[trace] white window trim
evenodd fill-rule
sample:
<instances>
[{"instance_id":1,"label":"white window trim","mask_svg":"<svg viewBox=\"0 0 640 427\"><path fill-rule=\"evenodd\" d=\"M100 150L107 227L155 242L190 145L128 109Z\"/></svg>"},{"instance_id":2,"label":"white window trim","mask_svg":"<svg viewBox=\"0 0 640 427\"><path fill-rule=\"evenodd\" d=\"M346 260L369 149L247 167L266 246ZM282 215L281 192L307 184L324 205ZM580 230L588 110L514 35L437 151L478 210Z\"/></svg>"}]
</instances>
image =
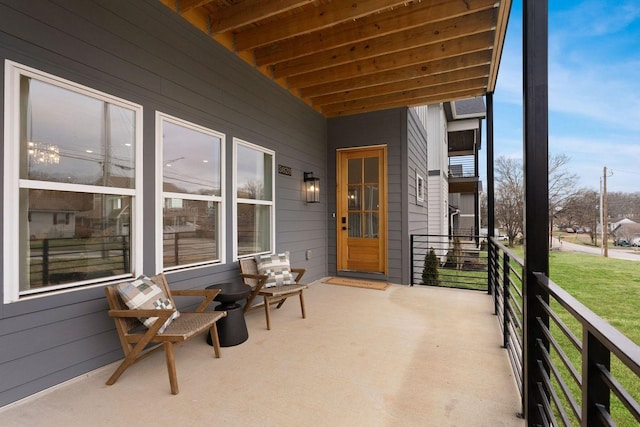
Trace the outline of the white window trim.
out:
<instances>
[{"instance_id":1,"label":"white window trim","mask_svg":"<svg viewBox=\"0 0 640 427\"><path fill-rule=\"evenodd\" d=\"M30 297L43 297L58 293L84 289L105 284L105 279L90 280L23 291L19 291L19 252L16 247L19 243L19 188L29 188L62 191L87 192L133 196L134 202L131 215L134 228L131 245L131 256L132 274L114 276L113 280L133 276L142 270L142 211L143 201L142 188L143 166L142 158L143 110L142 106L91 88L9 60L5 60L4 137L4 204L3 227L4 232L3 257L4 304L20 301ZM19 179L20 149L18 141L20 137L19 90L21 76L25 76L78 93L108 102L135 111L135 139L136 143L135 154L135 187L131 189L74 184L56 183L41 181Z\"/></svg>"},{"instance_id":2,"label":"white window trim","mask_svg":"<svg viewBox=\"0 0 640 427\"><path fill-rule=\"evenodd\" d=\"M196 124L161 112L156 111L156 193L156 210L155 214L156 222L156 271L170 271L224 264L226 259L226 235L225 218L226 164L225 150L226 146L226 135L222 133ZM221 143L220 159L221 187L221 196L207 196L181 193L163 192L163 150L162 125L164 121L188 128L220 139ZM220 203L217 228L219 235L218 259L214 260L181 265L164 269L163 260L163 213L165 197L189 200L214 201Z\"/></svg>"},{"instance_id":3,"label":"white window trim","mask_svg":"<svg viewBox=\"0 0 640 427\"><path fill-rule=\"evenodd\" d=\"M416 196L417 202L424 202L425 187L425 183L424 179L420 174L416 172Z\"/></svg>"},{"instance_id":4,"label":"white window trim","mask_svg":"<svg viewBox=\"0 0 640 427\"><path fill-rule=\"evenodd\" d=\"M274 253L276 249L276 221L275 217L276 207L275 180L275 174L276 164L275 151L257 145L238 138L233 138L233 158L232 189L233 193L232 200L233 257L233 260L236 261L240 258L245 258L260 254L269 253ZM272 156L272 187L271 191L272 197L271 201L237 198L237 150L238 144L250 148ZM261 252L253 254L243 255L239 258L238 251L237 231L238 227L237 220L237 207L238 203L244 203L258 205L266 205L271 206L271 222L270 251Z\"/></svg>"}]
</instances>

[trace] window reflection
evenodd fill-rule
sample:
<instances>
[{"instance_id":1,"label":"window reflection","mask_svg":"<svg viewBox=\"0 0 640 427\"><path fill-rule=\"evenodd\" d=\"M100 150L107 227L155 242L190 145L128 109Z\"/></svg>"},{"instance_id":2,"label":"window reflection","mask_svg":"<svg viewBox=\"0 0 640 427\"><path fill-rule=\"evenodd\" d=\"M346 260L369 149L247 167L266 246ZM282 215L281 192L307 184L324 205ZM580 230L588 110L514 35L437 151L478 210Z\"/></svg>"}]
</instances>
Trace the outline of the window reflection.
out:
<instances>
[{"instance_id":1,"label":"window reflection","mask_svg":"<svg viewBox=\"0 0 640 427\"><path fill-rule=\"evenodd\" d=\"M348 186L348 210L361 210L361 196L360 194L361 190L361 186Z\"/></svg>"},{"instance_id":2,"label":"window reflection","mask_svg":"<svg viewBox=\"0 0 640 427\"><path fill-rule=\"evenodd\" d=\"M20 194L21 201L25 203L28 213L28 221L21 229L21 242L28 242L28 245L20 245L21 259L25 260L26 268L21 269L20 290L26 290L49 285L68 283L126 273L130 273L131 211L132 198L127 196L28 189L21 189Z\"/></svg>"},{"instance_id":3,"label":"window reflection","mask_svg":"<svg viewBox=\"0 0 640 427\"><path fill-rule=\"evenodd\" d=\"M237 232L238 256L269 251L270 247L271 225L270 226L271 206L238 203L237 208Z\"/></svg>"},{"instance_id":4,"label":"window reflection","mask_svg":"<svg viewBox=\"0 0 640 427\"><path fill-rule=\"evenodd\" d=\"M349 183L347 196L348 218L348 236L354 238L379 238L379 205L380 201L379 186L379 157L364 157L362 158L354 158L348 160L348 179Z\"/></svg>"},{"instance_id":5,"label":"window reflection","mask_svg":"<svg viewBox=\"0 0 640 427\"><path fill-rule=\"evenodd\" d=\"M348 217L348 233L349 237L357 238L362 237L362 229L361 212L349 212Z\"/></svg>"},{"instance_id":6,"label":"window reflection","mask_svg":"<svg viewBox=\"0 0 640 427\"><path fill-rule=\"evenodd\" d=\"M165 198L163 214L163 264L165 268L174 266L198 263L218 259L217 231L218 217L218 203L210 201L192 200L173 198Z\"/></svg>"},{"instance_id":7,"label":"window reflection","mask_svg":"<svg viewBox=\"0 0 640 427\"><path fill-rule=\"evenodd\" d=\"M170 192L221 196L221 163L220 159L221 145L221 138L168 121L163 121L163 191Z\"/></svg>"},{"instance_id":8,"label":"window reflection","mask_svg":"<svg viewBox=\"0 0 640 427\"><path fill-rule=\"evenodd\" d=\"M362 158L354 158L348 160L348 184L357 184L362 183Z\"/></svg>"},{"instance_id":9,"label":"window reflection","mask_svg":"<svg viewBox=\"0 0 640 427\"><path fill-rule=\"evenodd\" d=\"M377 238L379 233L379 229L378 212L366 212L364 215L365 219L364 228L364 238Z\"/></svg>"},{"instance_id":10,"label":"window reflection","mask_svg":"<svg viewBox=\"0 0 640 427\"><path fill-rule=\"evenodd\" d=\"M378 186L366 185L364 187L364 210L378 210L379 206L379 195Z\"/></svg>"},{"instance_id":11,"label":"window reflection","mask_svg":"<svg viewBox=\"0 0 640 427\"><path fill-rule=\"evenodd\" d=\"M27 161L22 162L20 175L23 179L126 188L134 188L135 136L135 114L133 110L28 77L21 76L21 103L20 110L22 126L21 131L21 157Z\"/></svg>"},{"instance_id":12,"label":"window reflection","mask_svg":"<svg viewBox=\"0 0 640 427\"><path fill-rule=\"evenodd\" d=\"M369 183L379 183L378 164L378 157L369 157L364 159L364 182Z\"/></svg>"},{"instance_id":13,"label":"window reflection","mask_svg":"<svg viewBox=\"0 0 640 427\"><path fill-rule=\"evenodd\" d=\"M237 198L272 201L272 187L273 165L272 155L240 144L237 144Z\"/></svg>"}]
</instances>

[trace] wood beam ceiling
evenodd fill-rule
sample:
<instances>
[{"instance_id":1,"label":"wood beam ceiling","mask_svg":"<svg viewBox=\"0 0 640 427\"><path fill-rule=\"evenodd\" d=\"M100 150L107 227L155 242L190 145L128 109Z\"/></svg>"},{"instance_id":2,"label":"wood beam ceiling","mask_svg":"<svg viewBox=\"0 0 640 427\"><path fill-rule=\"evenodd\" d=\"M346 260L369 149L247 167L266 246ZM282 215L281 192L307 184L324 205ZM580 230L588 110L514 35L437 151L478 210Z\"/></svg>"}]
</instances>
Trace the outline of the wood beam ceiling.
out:
<instances>
[{"instance_id":1,"label":"wood beam ceiling","mask_svg":"<svg viewBox=\"0 0 640 427\"><path fill-rule=\"evenodd\" d=\"M327 117L405 106L412 106L482 95L494 88L511 0L304 0L159 0L185 19Z\"/></svg>"}]
</instances>

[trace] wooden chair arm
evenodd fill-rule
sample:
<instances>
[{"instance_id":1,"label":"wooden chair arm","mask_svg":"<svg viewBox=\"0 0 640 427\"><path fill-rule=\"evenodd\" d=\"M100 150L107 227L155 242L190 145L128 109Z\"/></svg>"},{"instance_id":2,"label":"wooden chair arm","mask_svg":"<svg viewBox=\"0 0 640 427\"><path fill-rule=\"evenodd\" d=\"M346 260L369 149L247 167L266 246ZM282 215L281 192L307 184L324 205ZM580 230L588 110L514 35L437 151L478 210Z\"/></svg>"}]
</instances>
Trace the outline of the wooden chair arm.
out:
<instances>
[{"instance_id":1,"label":"wooden chair arm","mask_svg":"<svg viewBox=\"0 0 640 427\"><path fill-rule=\"evenodd\" d=\"M133 309L121 310L113 309L108 311L108 316L116 318L129 318L152 317L158 317L158 320L162 319L165 321L176 311L173 309Z\"/></svg>"},{"instance_id":2,"label":"wooden chair arm","mask_svg":"<svg viewBox=\"0 0 640 427\"><path fill-rule=\"evenodd\" d=\"M300 280L301 280L303 275L305 274L306 270L305 268L291 268L291 272L293 273L297 273L295 280L296 284L299 284Z\"/></svg>"},{"instance_id":3,"label":"wooden chair arm","mask_svg":"<svg viewBox=\"0 0 640 427\"><path fill-rule=\"evenodd\" d=\"M242 273L239 275L243 278L247 278L251 279L262 280L266 281L268 279L268 275L252 274L246 273Z\"/></svg>"},{"instance_id":4,"label":"wooden chair arm","mask_svg":"<svg viewBox=\"0 0 640 427\"><path fill-rule=\"evenodd\" d=\"M253 274L245 273L241 273L240 276L244 279L254 279L258 281L257 285L253 288L252 295L253 296L259 292L262 288L268 279L268 275ZM249 298L253 299L252 297Z\"/></svg>"},{"instance_id":5,"label":"wooden chair arm","mask_svg":"<svg viewBox=\"0 0 640 427\"><path fill-rule=\"evenodd\" d=\"M203 312L215 298L221 290L219 289L191 289L187 290L171 290L171 296L193 296L197 297L199 296L204 297L204 299L197 308L195 312Z\"/></svg>"},{"instance_id":6,"label":"wooden chair arm","mask_svg":"<svg viewBox=\"0 0 640 427\"><path fill-rule=\"evenodd\" d=\"M247 299L247 302L244 310L245 312L252 307L253 302L256 297L265 284L268 278L268 275L251 274L247 273L241 273L240 276L244 279L254 279L258 281L258 282Z\"/></svg>"}]
</instances>

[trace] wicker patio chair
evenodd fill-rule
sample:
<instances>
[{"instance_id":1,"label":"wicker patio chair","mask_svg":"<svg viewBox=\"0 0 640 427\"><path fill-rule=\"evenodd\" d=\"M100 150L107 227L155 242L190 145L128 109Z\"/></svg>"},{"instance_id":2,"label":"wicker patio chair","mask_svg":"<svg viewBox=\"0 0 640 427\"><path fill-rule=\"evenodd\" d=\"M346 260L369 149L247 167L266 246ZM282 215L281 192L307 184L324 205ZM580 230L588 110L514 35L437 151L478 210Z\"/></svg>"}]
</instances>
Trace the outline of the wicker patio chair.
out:
<instances>
[{"instance_id":1,"label":"wicker patio chair","mask_svg":"<svg viewBox=\"0 0 640 427\"><path fill-rule=\"evenodd\" d=\"M259 274L256 260L252 257L239 260L241 276L245 284L251 286L252 292L247 299L247 303L244 309L245 312L259 307L264 306L267 326L268 331L271 329L270 308L271 305L277 304L276 308L280 308L289 296L299 296L302 318L306 318L303 291L309 287L307 285L299 283L306 270L303 268L290 268L291 273L295 274L295 284L291 284L268 287L264 287L269 277L269 275ZM262 297L263 301L256 304L253 303L258 296Z\"/></svg>"},{"instance_id":2,"label":"wicker patio chair","mask_svg":"<svg viewBox=\"0 0 640 427\"><path fill-rule=\"evenodd\" d=\"M204 311L220 290L170 290L164 275L160 274L151 278L163 290L170 300L175 309L130 309L123 300L118 290L118 285L110 285L105 288L109 308L108 315L114 319L116 327L123 350L125 358L105 384L110 385L114 384L127 368L159 349L164 349L172 395L179 393L174 355L174 345L179 345L195 336L208 331L211 335L216 358L220 358L220 348L216 324L218 320L227 314L223 311ZM205 297L194 312L180 312L180 316L173 320L162 333L158 332L164 324L176 311L173 296ZM157 317L156 321L148 329L140 322L139 317ZM158 345L147 348L148 344L158 343Z\"/></svg>"}]
</instances>

